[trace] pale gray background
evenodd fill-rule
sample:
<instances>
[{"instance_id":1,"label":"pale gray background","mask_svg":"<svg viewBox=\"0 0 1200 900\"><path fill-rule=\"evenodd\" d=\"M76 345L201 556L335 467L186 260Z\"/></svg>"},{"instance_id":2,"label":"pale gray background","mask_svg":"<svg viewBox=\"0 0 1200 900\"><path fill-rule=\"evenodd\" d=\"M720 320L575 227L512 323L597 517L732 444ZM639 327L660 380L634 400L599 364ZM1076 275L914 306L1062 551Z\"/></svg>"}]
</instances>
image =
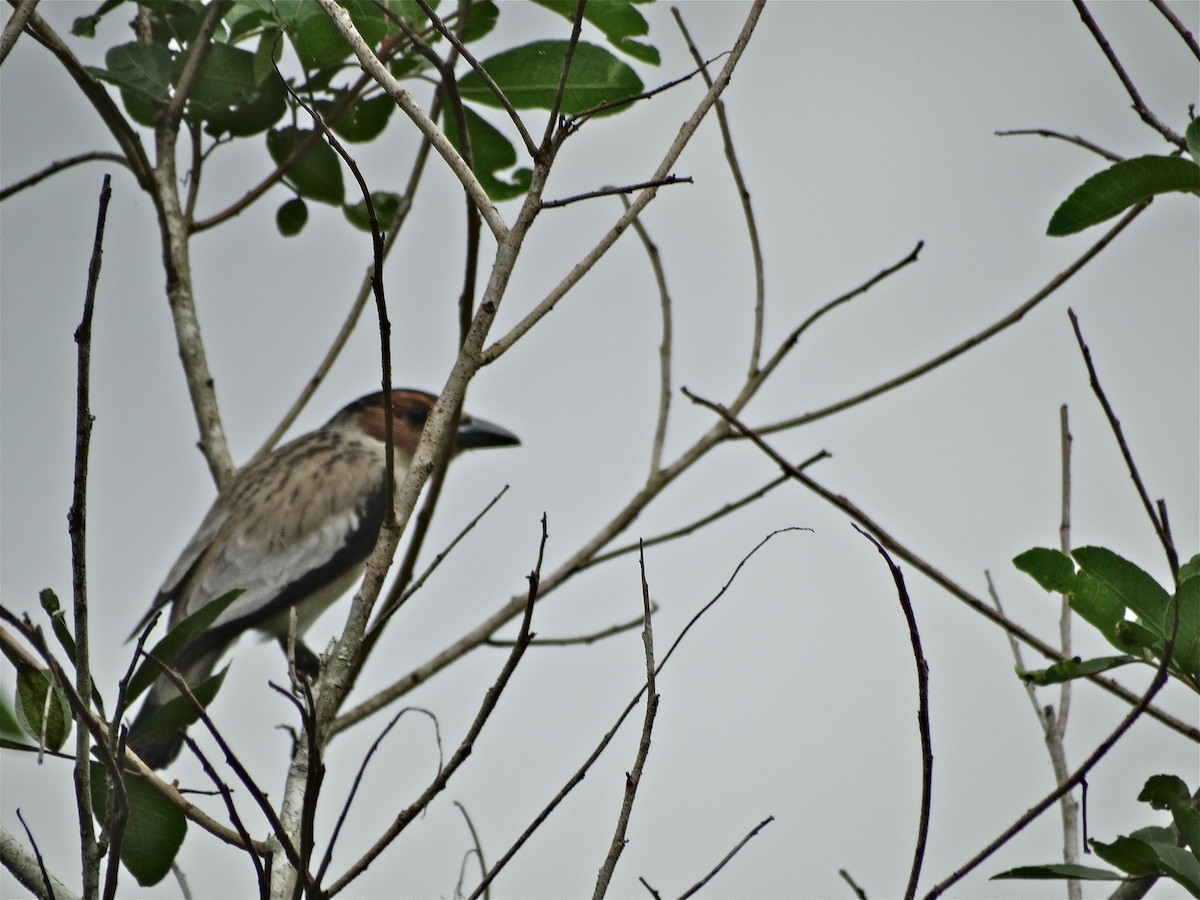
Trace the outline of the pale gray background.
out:
<instances>
[{"instance_id":1,"label":"pale gray background","mask_svg":"<svg viewBox=\"0 0 1200 900\"><path fill-rule=\"evenodd\" d=\"M1101 233L1049 240L1044 225L1057 202L1104 161L1060 142L992 136L996 129L1043 126L1086 136L1125 156L1168 151L1144 126L1070 4L779 4L770 6L726 97L765 243L769 348L816 307L927 242L919 264L834 315L809 336L746 416L758 424L819 407L909 368L1006 314ZM777 537L693 633L661 678L662 710L613 896L645 896L638 874L667 895L691 885L764 816L776 818L709 887L710 896L841 896L845 866L875 899L903 892L915 833L920 778L913 669L907 633L884 563L838 512L791 486L702 534L647 554L661 649L769 530L795 524L815 531ZM1051 639L1057 606L1007 561L1030 545L1058 545L1058 405L1070 403L1075 441L1074 544L1105 543L1167 581L1166 568L1087 383L1065 313L1075 307L1153 496L1167 498L1182 555L1197 548L1197 209L1193 197L1159 199L1105 254L1014 329L917 384L774 441L791 458L833 452L813 473L952 576L981 594L990 568L1011 614ZM519 432L525 446L459 461L428 549L434 551L505 482L511 492L405 613L367 674L376 685L410 669L525 585L545 510L552 567L613 512L644 475L655 406L657 299L643 252L630 235L523 343L473 385L467 408ZM124 639L212 498L173 342L151 205L122 169L115 177L94 333L90 551L95 669L107 694L128 661ZM71 594L66 518L71 482L76 328L103 165L67 172L3 204L3 603L36 612L39 588ZM634 633L593 647L531 650L465 768L431 810L349 890L349 896L450 896L469 837L452 799L466 804L493 861L594 746L642 677L641 640ZM192 246L198 307L235 460L246 460L300 388L342 318L369 258L369 242L334 210L316 207L307 231L287 241L274 232L281 190ZM913 572L908 575L932 678L935 797L924 887L944 877L1053 786L1040 735L1001 633ZM674 170L697 182L663 191L647 215L676 298L676 384L728 401L748 357L752 275L740 212L711 120ZM453 357L462 203L436 161L388 271L398 383L439 388ZM595 770L496 883L497 896L567 897L592 890L638 739L632 721ZM113 143L51 55L23 37L3 68L3 184L70 154ZM694 82L620 117L590 125L566 146L547 196L646 178L703 88ZM1196 785L1196 747L1145 720L1090 776L1090 834L1102 839L1164 818L1134 800L1146 775L1173 771ZM1095 5L1094 11L1148 101L1178 131L1197 97L1196 62L1150 5ZM284 677L277 648L244 641L216 711L273 796L280 788L290 708L264 684ZM77 861L67 765L4 755L2 822L15 831L20 807L53 869L71 883ZM530 237L495 331L500 335L555 282L619 212L612 199L545 214ZM430 779L437 761L427 718L406 717L376 761L341 848L365 842ZM723 448L634 524L632 539L675 527L772 477L771 463L743 444ZM584 576L539 608L534 628L547 637L581 633L639 614L638 569L630 557ZM481 650L405 699L437 712L447 748L456 744L504 656ZM986 881L1003 867L1055 859L1060 843L1053 811L951 892L962 897L1054 896L1061 885ZM309 429L378 382L376 337L370 314L295 431ZM181 856L197 897L239 896L252 891L252 869L193 828ZM268 170L263 153L248 148L220 154L206 170L201 214L220 209ZM1087 685L1077 689L1067 753L1078 764L1127 708ZM748 7L734 3L690 3L683 10L706 53L727 49ZM394 187L411 154L412 131L398 115L378 150L358 150L375 187ZM322 819L324 837L372 728L333 745ZM648 84L690 67L665 6L647 9L665 64L641 71ZM549 13L507 5L491 48L564 26ZM677 398L668 458L712 420ZM39 10L62 31L95 4L43 3ZM101 40L73 43L87 62L124 37L121 10ZM1171 686L1160 702L1195 722L1196 699ZM341 603L309 635L318 647L341 626ZM129 880L128 896L177 895L173 881L141 892ZM1107 649L1078 627L1078 653ZM1198 5L1173 5L1195 33ZM1149 673L1125 671L1119 678L1137 689ZM195 784L194 763L171 772ZM22 893L5 873L0 894Z\"/></svg>"}]
</instances>

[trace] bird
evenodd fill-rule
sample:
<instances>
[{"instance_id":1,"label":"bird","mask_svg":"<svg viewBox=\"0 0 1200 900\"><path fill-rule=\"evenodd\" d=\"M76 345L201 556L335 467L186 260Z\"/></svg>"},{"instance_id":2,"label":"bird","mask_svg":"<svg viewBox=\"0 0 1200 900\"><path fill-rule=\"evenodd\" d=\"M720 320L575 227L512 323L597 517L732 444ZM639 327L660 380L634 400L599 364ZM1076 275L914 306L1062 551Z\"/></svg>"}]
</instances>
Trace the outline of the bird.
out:
<instances>
[{"instance_id":1,"label":"bird","mask_svg":"<svg viewBox=\"0 0 1200 900\"><path fill-rule=\"evenodd\" d=\"M242 591L208 626L185 643L170 663L192 690L202 684L237 638L252 628L278 639L286 651L291 608L297 611L297 669L314 677L320 662L315 654L299 642L299 636L361 577L384 520L386 467L385 406L390 402L393 414L394 477L397 485L404 479L437 396L420 390L397 388L368 394L348 404L321 427L286 444L240 470L217 499L167 575L150 609L133 633L140 634L158 612L170 604L169 628L234 590ZM183 730L154 715L181 692L165 674L157 676L128 732L128 745L150 769L163 769L176 758L183 744ZM455 449L510 446L521 442L510 430L463 413L455 437Z\"/></svg>"}]
</instances>

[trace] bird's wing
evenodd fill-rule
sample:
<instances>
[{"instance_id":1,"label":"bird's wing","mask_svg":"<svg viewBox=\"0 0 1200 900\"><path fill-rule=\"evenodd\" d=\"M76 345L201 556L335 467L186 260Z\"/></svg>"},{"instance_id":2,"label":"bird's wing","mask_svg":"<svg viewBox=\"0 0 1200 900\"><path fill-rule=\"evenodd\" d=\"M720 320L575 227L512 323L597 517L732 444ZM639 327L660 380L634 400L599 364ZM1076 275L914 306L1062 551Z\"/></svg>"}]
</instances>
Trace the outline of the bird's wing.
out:
<instances>
[{"instance_id":1,"label":"bird's wing","mask_svg":"<svg viewBox=\"0 0 1200 900\"><path fill-rule=\"evenodd\" d=\"M358 445L339 443L337 437L318 432L294 442L263 462L272 462L267 478L249 469L230 497L229 510L197 558L179 589L173 620L189 615L235 588L245 591L213 622L212 629L237 632L257 625L347 575L357 575L376 541L383 514L383 471L375 453Z\"/></svg>"}]
</instances>

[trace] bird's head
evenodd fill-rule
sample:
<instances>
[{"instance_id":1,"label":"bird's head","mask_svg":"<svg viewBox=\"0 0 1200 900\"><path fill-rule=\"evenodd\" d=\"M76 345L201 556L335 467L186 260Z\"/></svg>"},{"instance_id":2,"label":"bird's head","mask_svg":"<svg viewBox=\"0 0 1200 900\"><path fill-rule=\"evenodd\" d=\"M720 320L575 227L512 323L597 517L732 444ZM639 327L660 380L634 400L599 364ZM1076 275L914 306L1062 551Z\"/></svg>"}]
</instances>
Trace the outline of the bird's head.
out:
<instances>
[{"instance_id":1,"label":"bird's head","mask_svg":"<svg viewBox=\"0 0 1200 900\"><path fill-rule=\"evenodd\" d=\"M362 397L348 405L336 415L330 424L349 425L380 441L385 441L385 404L390 401L393 415L393 444L397 452L410 458L415 452L428 416L438 397L424 391L397 388L387 392L379 391ZM469 415L465 412L461 416L455 438L456 450L484 447L517 445L521 442L515 435L503 427Z\"/></svg>"}]
</instances>

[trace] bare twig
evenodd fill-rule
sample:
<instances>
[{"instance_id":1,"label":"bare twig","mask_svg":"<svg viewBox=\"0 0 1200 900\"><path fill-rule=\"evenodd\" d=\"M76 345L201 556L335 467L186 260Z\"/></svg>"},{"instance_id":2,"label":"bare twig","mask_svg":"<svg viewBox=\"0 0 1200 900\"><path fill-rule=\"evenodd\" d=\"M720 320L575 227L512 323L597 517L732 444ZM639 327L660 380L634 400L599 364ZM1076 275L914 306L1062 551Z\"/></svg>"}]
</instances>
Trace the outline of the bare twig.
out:
<instances>
[{"instance_id":1,"label":"bare twig","mask_svg":"<svg viewBox=\"0 0 1200 900\"><path fill-rule=\"evenodd\" d=\"M1133 102L1133 107L1143 121L1166 139L1182 149L1186 149L1186 142L1183 137L1161 122L1146 105L1100 28L1082 0L1073 0L1076 9L1085 25L1091 33Z\"/></svg>"},{"instance_id":2,"label":"bare twig","mask_svg":"<svg viewBox=\"0 0 1200 900\"><path fill-rule=\"evenodd\" d=\"M253 841L237 810L229 786L222 781L211 762L195 743L194 739L184 733L184 742L199 761L203 769L224 802L230 822L241 836L247 847L251 846ZM255 878L260 890L260 895L265 895L269 880L258 853L247 851L255 871Z\"/></svg>"},{"instance_id":3,"label":"bare twig","mask_svg":"<svg viewBox=\"0 0 1200 900\"><path fill-rule=\"evenodd\" d=\"M753 378L759 370L763 336L765 297L765 269L757 226L748 188L738 160L723 100L718 99L714 108L728 165L742 206L752 256L755 285L755 291L752 344L748 371L749 377ZM699 52L684 22L678 7L672 7L671 12L695 62L707 86L712 88L712 80L708 73L707 64Z\"/></svg>"},{"instance_id":4,"label":"bare twig","mask_svg":"<svg viewBox=\"0 0 1200 900\"><path fill-rule=\"evenodd\" d=\"M29 842L29 845L36 860L36 864L41 877L41 886L45 891L44 898L55 898L51 877L45 866L44 860L37 843L19 807L15 812Z\"/></svg>"},{"instance_id":5,"label":"bare twig","mask_svg":"<svg viewBox=\"0 0 1200 900\"><path fill-rule=\"evenodd\" d=\"M541 567L548 535L546 515L542 516L542 533L535 567L528 576L529 590L519 638L495 682L488 690L474 720L459 746L433 781L417 799L398 815L384 832L325 892L324 896L333 897L364 872L386 847L425 809L472 752L475 741L493 712L500 697L525 651L532 633L530 626L539 588Z\"/></svg>"},{"instance_id":6,"label":"bare twig","mask_svg":"<svg viewBox=\"0 0 1200 900\"><path fill-rule=\"evenodd\" d=\"M1078 135L1069 135L1049 129L1011 129L995 131L995 136L1013 136L1034 135L1061 140L1079 146L1113 162L1123 162L1124 158Z\"/></svg>"},{"instance_id":7,"label":"bare twig","mask_svg":"<svg viewBox=\"0 0 1200 900\"><path fill-rule=\"evenodd\" d=\"M644 551L639 557L643 611L643 638L646 672L646 707L640 741L633 767L626 775L624 796L615 831L607 854L598 874L592 900L599 900L606 895L619 858L627 842L626 837L630 815L650 747L651 735L659 701L655 683L655 668L650 595L645 569Z\"/></svg>"},{"instance_id":8,"label":"bare twig","mask_svg":"<svg viewBox=\"0 0 1200 900\"><path fill-rule=\"evenodd\" d=\"M470 900L480 897L505 866L578 784L582 782L587 773L615 736L624 722L636 707L646 689L644 684L628 703L609 730L578 769L488 872L471 896ZM730 576L715 596L704 605L688 622L676 637L656 667L655 674L660 675L668 662L685 637L698 622L728 591L744 567L759 550L779 534L803 530L795 527L788 527L771 532L750 550L739 562Z\"/></svg>"},{"instance_id":9,"label":"bare twig","mask_svg":"<svg viewBox=\"0 0 1200 900\"><path fill-rule=\"evenodd\" d=\"M1133 458L1119 421L1100 384L1090 351L1082 335L1077 317L1072 309L1068 309L1068 314L1089 375L1089 382L1108 420L1139 497L1164 550L1173 581L1178 580L1179 568L1178 553L1170 536L1150 499Z\"/></svg>"},{"instance_id":10,"label":"bare twig","mask_svg":"<svg viewBox=\"0 0 1200 900\"><path fill-rule=\"evenodd\" d=\"M465 807L457 800L453 803L460 811L465 821L472 840L472 849L467 856L473 853L478 861L482 875L486 872L487 868L480 839L473 822ZM455 898L462 897L461 889L465 872L465 861L467 857L464 857L464 871L460 873L460 881L456 887ZM491 892L485 892L483 900L489 900Z\"/></svg>"},{"instance_id":11,"label":"bare twig","mask_svg":"<svg viewBox=\"0 0 1200 900\"><path fill-rule=\"evenodd\" d=\"M1163 0L1150 0L1151 4L1162 14L1177 32L1194 55L1200 60L1200 46L1195 37L1186 27L1182 21Z\"/></svg>"},{"instance_id":12,"label":"bare twig","mask_svg":"<svg viewBox=\"0 0 1200 900\"><path fill-rule=\"evenodd\" d=\"M792 466L762 438L760 433L741 423L731 411L713 402L697 396L684 388L684 394L700 405L710 409L748 438L793 478L837 508L845 512L878 538L889 551L907 562L964 604L1050 659L1062 662L1061 653L1018 624L998 613L898 541L862 510L845 497L835 494ZM1151 705L1145 713L1186 737L1200 744L1200 729ZM1112 680L1093 673L1086 678L1130 704L1139 703L1139 696Z\"/></svg>"},{"instance_id":13,"label":"bare twig","mask_svg":"<svg viewBox=\"0 0 1200 900\"><path fill-rule=\"evenodd\" d=\"M867 894L855 881L846 869L839 869L838 874L848 884L858 900L868 900Z\"/></svg>"},{"instance_id":14,"label":"bare twig","mask_svg":"<svg viewBox=\"0 0 1200 900\"><path fill-rule=\"evenodd\" d=\"M75 659L75 690L84 703L90 702L92 690L88 612L86 547L86 521L88 466L93 419L90 408L90 362L92 327L96 294L101 267L107 211L111 195L111 178L106 174L102 180L93 248L89 265L82 319L73 337L78 346L77 366L76 427L73 499L68 515L72 562ZM86 897L95 897L99 884L99 854L94 827L91 793L90 733L81 719L77 719L74 779L79 827L83 892Z\"/></svg>"},{"instance_id":15,"label":"bare twig","mask_svg":"<svg viewBox=\"0 0 1200 900\"><path fill-rule=\"evenodd\" d=\"M1065 680L1060 686L1058 711L1047 710L1047 722L1051 727L1044 732L1048 750L1057 781L1062 782L1070 772L1067 764L1064 737L1069 716L1072 693L1072 680ZM1071 543L1071 455L1072 437L1069 426L1068 406L1064 403L1060 408L1061 509L1059 533L1061 553L1069 556ZM1068 792L1061 797L1060 807L1063 830L1063 861L1068 864L1077 863L1079 855L1079 807L1073 793ZM1059 633L1060 641L1059 650L1067 659L1072 656L1072 613L1068 599L1064 596L1060 603ZM1082 900L1082 886L1079 879L1071 878L1067 880L1068 900Z\"/></svg>"},{"instance_id":16,"label":"bare twig","mask_svg":"<svg viewBox=\"0 0 1200 900\"><path fill-rule=\"evenodd\" d=\"M103 161L112 162L129 168L129 163L127 159L119 154L100 151L92 151L83 153L53 162L41 170L11 185L0 190L0 201L7 199L23 190L34 186L43 180L68 168L91 161Z\"/></svg>"},{"instance_id":17,"label":"bare twig","mask_svg":"<svg viewBox=\"0 0 1200 900\"><path fill-rule=\"evenodd\" d=\"M1001 319L955 346L907 372L856 395L804 415L757 428L758 434L765 435L809 423L860 404L918 378L970 350L1018 322L1029 312L1065 283L1104 248L1139 215L1146 209L1147 204L1140 204L1130 209L1115 225L1065 269L1050 280L1027 300Z\"/></svg>"},{"instance_id":18,"label":"bare twig","mask_svg":"<svg viewBox=\"0 0 1200 900\"><path fill-rule=\"evenodd\" d=\"M39 0L20 0L15 5L14 12L6 24L0 37L0 65L4 61L24 29Z\"/></svg>"},{"instance_id":19,"label":"bare twig","mask_svg":"<svg viewBox=\"0 0 1200 900\"><path fill-rule=\"evenodd\" d=\"M768 816L754 828L724 857L718 863L714 868L699 881L680 895L680 900L686 900L702 890L709 881L752 839L765 827L774 821L774 816Z\"/></svg>"},{"instance_id":20,"label":"bare twig","mask_svg":"<svg viewBox=\"0 0 1200 900\"><path fill-rule=\"evenodd\" d=\"M579 202L606 196L618 196L624 199L624 195L652 187L656 188L677 184L694 184L694 179L690 176L679 176L672 174L659 179L652 180L618 186L609 186L553 200L543 200L540 204L541 209L561 208Z\"/></svg>"},{"instance_id":21,"label":"bare twig","mask_svg":"<svg viewBox=\"0 0 1200 900\"><path fill-rule=\"evenodd\" d=\"M911 900L915 895L922 865L930 821L933 759L928 702L928 665L922 649L918 627L904 580L903 573L876 538L852 522L853 527L873 544L886 561L893 578L909 631L917 671L918 693L918 722L922 760L922 787L918 833L908 884L905 893L906 900Z\"/></svg>"},{"instance_id":22,"label":"bare twig","mask_svg":"<svg viewBox=\"0 0 1200 900\"><path fill-rule=\"evenodd\" d=\"M546 638L542 637L531 639L529 643L533 646L554 646L561 647L565 646L588 645L635 629L643 625L643 617L639 616L635 619L607 627L597 631L565 638ZM484 642L487 646L496 647L511 647L515 642L511 640L492 638ZM658 605L652 602L650 611L652 615L658 612Z\"/></svg>"}]
</instances>

